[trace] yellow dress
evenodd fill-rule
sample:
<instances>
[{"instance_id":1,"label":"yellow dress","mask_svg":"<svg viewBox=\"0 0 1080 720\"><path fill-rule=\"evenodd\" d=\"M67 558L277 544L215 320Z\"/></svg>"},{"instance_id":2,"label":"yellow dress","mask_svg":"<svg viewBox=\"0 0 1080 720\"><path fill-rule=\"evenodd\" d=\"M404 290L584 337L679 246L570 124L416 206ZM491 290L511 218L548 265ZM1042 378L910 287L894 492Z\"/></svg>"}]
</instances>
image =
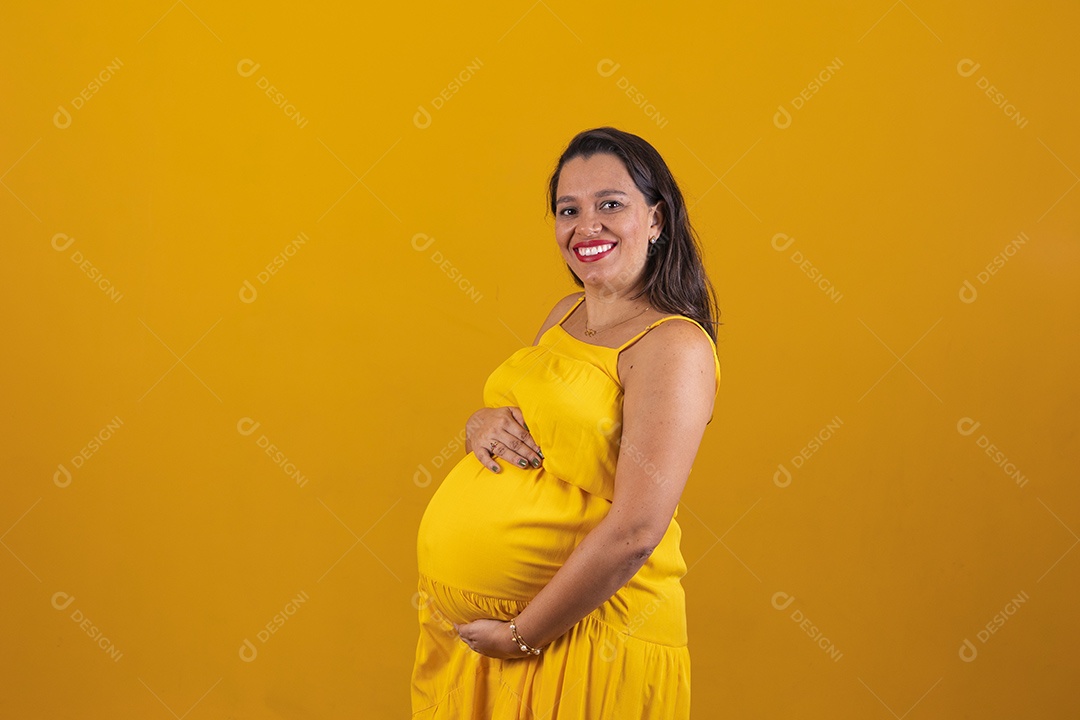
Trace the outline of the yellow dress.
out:
<instances>
[{"instance_id":1,"label":"yellow dress","mask_svg":"<svg viewBox=\"0 0 1080 720\"><path fill-rule=\"evenodd\" d=\"M674 315L661 318L618 349L594 345L571 336L562 326L581 300L541 337L538 345L519 349L490 374L483 391L485 407L518 406L545 457L541 468L523 469L500 459L501 471L493 474L470 452L451 469L432 497L419 525L417 550L419 577L417 599L420 627L411 686L413 720L497 719L594 720L608 719L685 720L690 716L690 665L682 578L686 572L676 511L661 542L635 576L613 596L534 657L499 660L475 653L459 638L452 625L482 618L509 620L521 612L611 508L621 432L622 392L617 370L618 354L662 322L690 317ZM721 366L716 358L717 392Z\"/></svg>"}]
</instances>

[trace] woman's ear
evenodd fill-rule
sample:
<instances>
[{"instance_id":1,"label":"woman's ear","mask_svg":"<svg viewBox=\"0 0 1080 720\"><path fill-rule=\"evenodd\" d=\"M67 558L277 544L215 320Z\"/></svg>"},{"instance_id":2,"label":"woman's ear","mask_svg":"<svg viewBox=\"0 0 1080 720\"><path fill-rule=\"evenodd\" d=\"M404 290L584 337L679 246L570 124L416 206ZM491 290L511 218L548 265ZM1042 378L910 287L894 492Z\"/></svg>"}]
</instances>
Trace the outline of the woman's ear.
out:
<instances>
[{"instance_id":1,"label":"woman's ear","mask_svg":"<svg viewBox=\"0 0 1080 720\"><path fill-rule=\"evenodd\" d=\"M664 228L666 219L666 206L662 198L651 208L650 228L656 228L656 234L652 237L659 237Z\"/></svg>"}]
</instances>

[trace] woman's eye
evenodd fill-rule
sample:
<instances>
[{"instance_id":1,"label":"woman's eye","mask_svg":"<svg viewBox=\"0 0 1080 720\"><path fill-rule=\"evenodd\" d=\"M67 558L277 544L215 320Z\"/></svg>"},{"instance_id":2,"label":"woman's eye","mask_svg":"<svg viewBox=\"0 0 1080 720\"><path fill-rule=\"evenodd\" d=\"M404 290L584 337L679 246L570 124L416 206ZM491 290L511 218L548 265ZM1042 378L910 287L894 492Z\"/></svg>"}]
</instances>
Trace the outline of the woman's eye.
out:
<instances>
[{"instance_id":1,"label":"woman's eye","mask_svg":"<svg viewBox=\"0 0 1080 720\"><path fill-rule=\"evenodd\" d=\"M602 208L605 208L609 206L617 206L621 207L622 203L619 201L612 200L610 201L604 201L601 205ZM576 212L575 209L576 208L568 207L560 210L559 213L560 216L567 216L567 213L572 213Z\"/></svg>"}]
</instances>

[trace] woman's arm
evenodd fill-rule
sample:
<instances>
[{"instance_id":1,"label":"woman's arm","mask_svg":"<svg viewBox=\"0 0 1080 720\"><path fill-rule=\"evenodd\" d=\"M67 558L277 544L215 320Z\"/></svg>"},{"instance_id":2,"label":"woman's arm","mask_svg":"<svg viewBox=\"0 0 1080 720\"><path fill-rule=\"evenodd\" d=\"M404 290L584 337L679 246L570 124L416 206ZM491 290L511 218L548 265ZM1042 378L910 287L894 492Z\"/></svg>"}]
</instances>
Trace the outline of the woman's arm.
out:
<instances>
[{"instance_id":1,"label":"woman's arm","mask_svg":"<svg viewBox=\"0 0 1080 720\"><path fill-rule=\"evenodd\" d=\"M623 423L613 502L609 513L581 542L560 569L517 618L518 634L533 647L542 647L562 635L629 582L662 539L673 516L713 409L716 387L714 350L700 329L685 321L670 321L655 328L637 343L640 349L624 378Z\"/></svg>"}]
</instances>

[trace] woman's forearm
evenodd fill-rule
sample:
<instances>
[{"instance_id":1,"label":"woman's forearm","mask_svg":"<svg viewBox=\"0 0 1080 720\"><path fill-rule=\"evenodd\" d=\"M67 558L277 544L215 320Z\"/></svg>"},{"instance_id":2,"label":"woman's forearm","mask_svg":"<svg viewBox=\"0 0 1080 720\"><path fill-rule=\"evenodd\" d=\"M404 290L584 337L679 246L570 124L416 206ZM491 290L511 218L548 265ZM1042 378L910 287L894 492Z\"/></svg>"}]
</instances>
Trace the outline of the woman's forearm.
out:
<instances>
[{"instance_id":1,"label":"woman's forearm","mask_svg":"<svg viewBox=\"0 0 1080 720\"><path fill-rule=\"evenodd\" d=\"M521 613L516 624L519 635L533 647L541 647L561 636L627 584L647 560L652 551L651 546L621 528L608 516L589 533L575 549L564 564Z\"/></svg>"}]
</instances>

